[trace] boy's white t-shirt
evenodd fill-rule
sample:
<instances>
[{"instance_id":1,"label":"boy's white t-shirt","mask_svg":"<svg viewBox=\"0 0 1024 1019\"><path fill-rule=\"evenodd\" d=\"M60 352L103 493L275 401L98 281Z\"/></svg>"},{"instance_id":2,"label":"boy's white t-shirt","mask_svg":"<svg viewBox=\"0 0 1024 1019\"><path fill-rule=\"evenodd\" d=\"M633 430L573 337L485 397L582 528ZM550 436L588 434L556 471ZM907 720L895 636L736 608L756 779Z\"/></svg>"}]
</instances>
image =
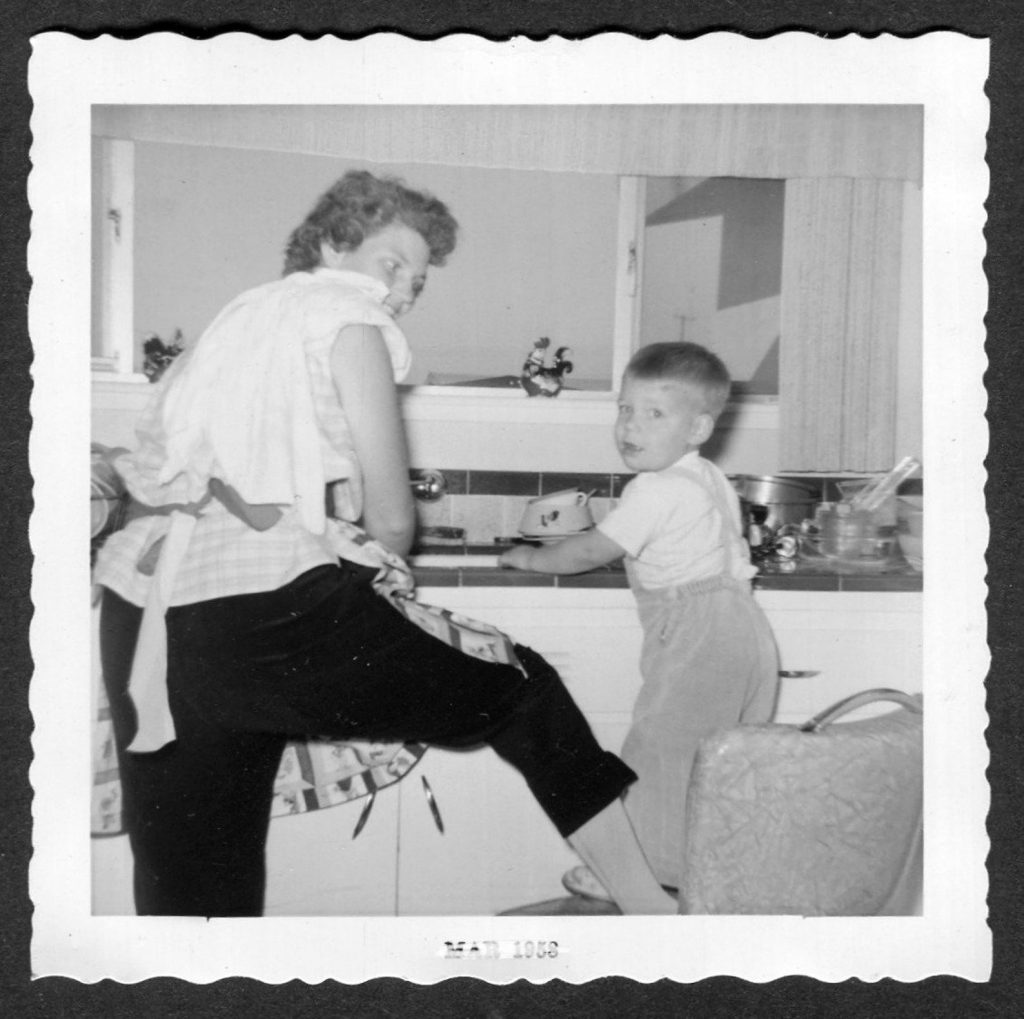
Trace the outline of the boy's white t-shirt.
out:
<instances>
[{"instance_id":1,"label":"boy's white t-shirt","mask_svg":"<svg viewBox=\"0 0 1024 1019\"><path fill-rule=\"evenodd\" d=\"M722 574L726 564L726 542L731 544L732 575L741 580L749 580L758 570L750 563L748 547L741 537L741 520L738 496L726 477L714 464L692 451L671 466L660 471L639 473L627 484L617 505L597 526L600 531L623 548L631 561L636 583L644 589L663 589ZM733 520L724 521L718 505L724 506Z\"/></svg>"}]
</instances>

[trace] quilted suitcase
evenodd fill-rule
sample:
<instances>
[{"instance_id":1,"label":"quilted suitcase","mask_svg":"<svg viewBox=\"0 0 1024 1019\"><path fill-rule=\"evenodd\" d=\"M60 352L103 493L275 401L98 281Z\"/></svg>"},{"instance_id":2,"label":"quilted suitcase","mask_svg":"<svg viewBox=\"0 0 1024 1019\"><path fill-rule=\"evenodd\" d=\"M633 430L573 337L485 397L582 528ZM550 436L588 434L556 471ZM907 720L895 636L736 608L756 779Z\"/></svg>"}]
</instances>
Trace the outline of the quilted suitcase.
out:
<instances>
[{"instance_id":1,"label":"quilted suitcase","mask_svg":"<svg viewBox=\"0 0 1024 1019\"><path fill-rule=\"evenodd\" d=\"M701 742L688 792L686 844L680 891L680 912L694 914L898 915L917 911L921 885L922 763L922 701L893 690L869 690L840 702L802 726L771 724L724 729ZM834 724L841 715L879 699L899 702L899 709L877 717Z\"/></svg>"}]
</instances>

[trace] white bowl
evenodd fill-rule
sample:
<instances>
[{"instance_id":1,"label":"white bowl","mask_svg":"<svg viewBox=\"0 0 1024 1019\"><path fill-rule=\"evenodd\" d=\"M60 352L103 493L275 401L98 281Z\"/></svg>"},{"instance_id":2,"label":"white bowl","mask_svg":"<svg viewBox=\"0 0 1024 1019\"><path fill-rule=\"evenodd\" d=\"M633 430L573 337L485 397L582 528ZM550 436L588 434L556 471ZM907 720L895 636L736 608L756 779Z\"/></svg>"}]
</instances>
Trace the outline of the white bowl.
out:
<instances>
[{"instance_id":1,"label":"white bowl","mask_svg":"<svg viewBox=\"0 0 1024 1019\"><path fill-rule=\"evenodd\" d=\"M534 537L555 536L563 536L593 527L594 521L588 504L563 504L532 501L525 508L519 527L520 534Z\"/></svg>"}]
</instances>

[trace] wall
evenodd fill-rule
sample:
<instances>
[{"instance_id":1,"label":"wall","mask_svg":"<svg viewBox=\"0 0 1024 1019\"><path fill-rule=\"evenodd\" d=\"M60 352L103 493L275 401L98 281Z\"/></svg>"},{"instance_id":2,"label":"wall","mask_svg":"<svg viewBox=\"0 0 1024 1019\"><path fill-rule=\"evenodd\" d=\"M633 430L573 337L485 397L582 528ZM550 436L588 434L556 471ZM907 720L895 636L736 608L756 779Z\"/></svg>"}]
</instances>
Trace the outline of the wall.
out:
<instances>
[{"instance_id":1,"label":"wall","mask_svg":"<svg viewBox=\"0 0 1024 1019\"><path fill-rule=\"evenodd\" d=\"M403 177L412 186L432 191L448 204L461 225L459 245L445 268L432 268L428 285L415 311L403 321L417 364L409 381L422 383L428 370L480 376L517 373L536 339L543 335L573 348L574 382L583 379L610 381L618 182L616 176L402 165L381 166L320 156L140 142L136 148L135 341L152 331L167 339L180 326L187 340L194 339L226 302L245 289L280 276L284 242L323 191L349 168L362 167Z\"/></svg>"}]
</instances>

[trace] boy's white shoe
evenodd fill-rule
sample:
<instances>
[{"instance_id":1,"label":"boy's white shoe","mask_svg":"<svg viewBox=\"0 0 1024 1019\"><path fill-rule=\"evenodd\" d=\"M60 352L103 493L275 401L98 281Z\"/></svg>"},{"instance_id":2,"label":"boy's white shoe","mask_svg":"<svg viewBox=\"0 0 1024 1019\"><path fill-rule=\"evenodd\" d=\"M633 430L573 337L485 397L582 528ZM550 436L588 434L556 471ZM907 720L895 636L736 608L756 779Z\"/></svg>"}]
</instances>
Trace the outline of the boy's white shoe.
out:
<instances>
[{"instance_id":1,"label":"boy's white shoe","mask_svg":"<svg viewBox=\"0 0 1024 1019\"><path fill-rule=\"evenodd\" d=\"M586 865L578 865L565 872L562 877L562 884L568 891L575 895L607 902L613 902L613 899L591 870Z\"/></svg>"}]
</instances>

